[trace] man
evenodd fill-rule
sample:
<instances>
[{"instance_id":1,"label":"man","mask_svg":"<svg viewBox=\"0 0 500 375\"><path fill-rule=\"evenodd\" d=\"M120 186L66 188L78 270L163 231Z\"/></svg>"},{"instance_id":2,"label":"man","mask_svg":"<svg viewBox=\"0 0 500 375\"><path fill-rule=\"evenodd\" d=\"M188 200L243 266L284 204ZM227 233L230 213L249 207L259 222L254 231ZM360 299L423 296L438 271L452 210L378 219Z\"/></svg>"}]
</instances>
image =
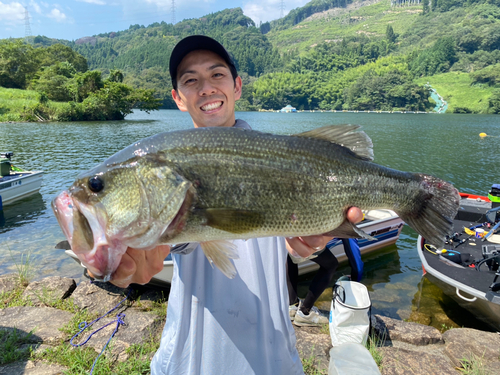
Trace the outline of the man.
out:
<instances>
[{"instance_id":1,"label":"man","mask_svg":"<svg viewBox=\"0 0 500 375\"><path fill-rule=\"evenodd\" d=\"M288 297L286 285L286 260L287 250L295 255L307 256L325 246L329 238L321 235L301 238L265 238L234 241L240 258L233 261L238 273L234 279L229 279L216 268L212 268L198 244L187 244L172 248L174 272L169 299L166 323L159 348L151 363L152 375L177 374L303 374L301 362L295 346L295 335L288 316ZM172 96L180 110L189 112L195 127L235 127L250 128L246 122L235 119L234 103L241 97L242 82L228 53L217 41L204 36L191 36L180 41L173 50L170 60L170 71L173 87ZM168 246L159 246L151 251L128 249L112 279L113 284L124 287L131 283L145 284L161 269L163 260L171 250ZM360 221L361 211L352 207L348 214L349 220L355 222Z\"/></svg>"}]
</instances>

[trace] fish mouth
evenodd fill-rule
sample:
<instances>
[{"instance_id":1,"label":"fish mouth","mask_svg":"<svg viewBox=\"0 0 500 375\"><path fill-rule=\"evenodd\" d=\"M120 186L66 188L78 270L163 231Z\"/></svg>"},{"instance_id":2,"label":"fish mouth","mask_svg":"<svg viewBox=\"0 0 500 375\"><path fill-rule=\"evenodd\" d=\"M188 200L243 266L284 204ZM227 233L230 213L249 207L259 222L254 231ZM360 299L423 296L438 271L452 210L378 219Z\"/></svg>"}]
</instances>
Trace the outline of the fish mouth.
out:
<instances>
[{"instance_id":1,"label":"fish mouth","mask_svg":"<svg viewBox=\"0 0 500 375\"><path fill-rule=\"evenodd\" d=\"M73 198L67 191L62 191L52 202L52 207L59 224L70 245L72 250L82 263L94 276L99 277L105 280L110 280L112 274L119 265L121 257L128 247L117 241L108 241L103 228L105 228L102 217L93 206L85 204Z\"/></svg>"}]
</instances>

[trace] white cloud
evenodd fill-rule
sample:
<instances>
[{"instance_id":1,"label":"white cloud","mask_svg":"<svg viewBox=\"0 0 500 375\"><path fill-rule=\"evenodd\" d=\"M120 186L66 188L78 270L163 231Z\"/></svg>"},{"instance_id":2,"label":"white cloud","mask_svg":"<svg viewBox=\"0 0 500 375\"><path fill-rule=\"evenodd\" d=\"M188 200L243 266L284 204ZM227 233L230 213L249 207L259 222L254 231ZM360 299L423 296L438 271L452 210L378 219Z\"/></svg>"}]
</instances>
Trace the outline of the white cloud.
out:
<instances>
[{"instance_id":1,"label":"white cloud","mask_svg":"<svg viewBox=\"0 0 500 375\"><path fill-rule=\"evenodd\" d=\"M280 5L282 0L255 0L250 2L246 2L243 6L243 11L245 15L251 18L256 24L258 26L260 22L265 22L277 19L280 17L281 10ZM304 6L309 0L289 0L284 3L284 15L288 14L290 10L294 9L298 7Z\"/></svg>"},{"instance_id":2,"label":"white cloud","mask_svg":"<svg viewBox=\"0 0 500 375\"><path fill-rule=\"evenodd\" d=\"M215 0L201 0L181 1L177 0L175 3L176 10L184 9L188 9L199 8L199 7L208 9L209 4L212 4L216 2ZM152 5L156 5L157 9L164 10L171 10L172 1L168 0L142 0L141 2ZM137 5L137 0L135 2Z\"/></svg>"},{"instance_id":3,"label":"white cloud","mask_svg":"<svg viewBox=\"0 0 500 375\"><path fill-rule=\"evenodd\" d=\"M15 24L19 23L24 22L25 13L25 9L22 4L17 2L13 2L9 4L5 4L0 1L0 21L6 24Z\"/></svg>"},{"instance_id":4,"label":"white cloud","mask_svg":"<svg viewBox=\"0 0 500 375\"><path fill-rule=\"evenodd\" d=\"M76 1L83 2L92 4L101 5L106 5L106 2L101 0L78 0Z\"/></svg>"},{"instance_id":5,"label":"white cloud","mask_svg":"<svg viewBox=\"0 0 500 375\"><path fill-rule=\"evenodd\" d=\"M68 18L65 13L62 12L58 9L54 8L47 16L50 18L54 19L58 22L64 22L68 20Z\"/></svg>"},{"instance_id":6,"label":"white cloud","mask_svg":"<svg viewBox=\"0 0 500 375\"><path fill-rule=\"evenodd\" d=\"M31 10L34 9L35 12L39 14L41 14L42 13L40 5L38 5L34 0L30 1L28 8L28 10L31 14Z\"/></svg>"}]
</instances>

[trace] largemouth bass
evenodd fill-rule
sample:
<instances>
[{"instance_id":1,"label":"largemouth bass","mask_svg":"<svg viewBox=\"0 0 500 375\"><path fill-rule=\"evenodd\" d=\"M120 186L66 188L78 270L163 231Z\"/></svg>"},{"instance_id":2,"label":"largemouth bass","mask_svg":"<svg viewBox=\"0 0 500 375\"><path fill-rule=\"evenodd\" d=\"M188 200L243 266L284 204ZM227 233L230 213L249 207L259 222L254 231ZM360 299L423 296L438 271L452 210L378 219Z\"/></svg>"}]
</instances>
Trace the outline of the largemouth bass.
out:
<instances>
[{"instance_id":1,"label":"largemouth bass","mask_svg":"<svg viewBox=\"0 0 500 375\"><path fill-rule=\"evenodd\" d=\"M238 128L202 128L162 133L142 140L117 153L93 169L80 175L71 187L53 199L52 206L59 223L73 250L94 275L108 279L118 266L127 246L147 250L161 244L176 244L188 242L199 242L207 258L229 277L236 276L231 259L238 258L229 240L273 236L293 237L323 234L337 237L370 238L367 234L346 220L346 211L353 206L363 209L392 209L410 226L435 246L442 246L446 237L452 230L452 221L459 207L459 192L449 183L428 175L394 170L373 163L372 141L355 125L325 127L292 136L276 135Z\"/></svg>"}]
</instances>

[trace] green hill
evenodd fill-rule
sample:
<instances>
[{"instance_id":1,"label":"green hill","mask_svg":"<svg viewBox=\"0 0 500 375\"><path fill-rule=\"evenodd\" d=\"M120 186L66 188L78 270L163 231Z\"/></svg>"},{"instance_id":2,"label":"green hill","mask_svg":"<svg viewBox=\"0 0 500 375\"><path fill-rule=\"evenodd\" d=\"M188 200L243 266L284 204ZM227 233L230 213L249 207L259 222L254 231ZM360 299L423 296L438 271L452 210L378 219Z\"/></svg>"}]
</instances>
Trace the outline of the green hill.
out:
<instances>
[{"instance_id":1,"label":"green hill","mask_svg":"<svg viewBox=\"0 0 500 375\"><path fill-rule=\"evenodd\" d=\"M176 108L170 97L171 87L168 66L169 55L176 42L188 35L203 34L211 36L222 42L233 56L245 83L243 97L238 104L240 109L277 109L290 103L300 109L337 109L378 110L383 109L430 110L432 106L423 86L428 81L449 103L449 111L482 113L497 112L498 83L489 71L500 61L500 0L435 0L409 5L397 0L313 0L304 6L293 10L284 18L256 26L239 8L227 9L196 19L188 19L174 25L163 22L146 26L133 24L126 30L84 37L74 41L54 40L40 36L33 38L34 46L46 46L61 42L84 56L90 69L97 69L107 74L113 69L119 69L125 73L124 82L135 87L154 89L166 108Z\"/></svg>"}]
</instances>

